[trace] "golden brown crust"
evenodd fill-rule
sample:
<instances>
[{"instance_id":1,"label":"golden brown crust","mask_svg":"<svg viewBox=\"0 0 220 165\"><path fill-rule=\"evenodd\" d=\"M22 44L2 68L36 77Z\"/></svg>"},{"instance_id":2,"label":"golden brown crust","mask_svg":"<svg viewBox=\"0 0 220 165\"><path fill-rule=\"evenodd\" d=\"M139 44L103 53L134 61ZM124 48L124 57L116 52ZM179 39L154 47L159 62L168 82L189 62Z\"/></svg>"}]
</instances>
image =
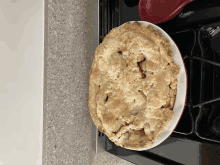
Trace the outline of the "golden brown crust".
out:
<instances>
[{"instance_id":1,"label":"golden brown crust","mask_svg":"<svg viewBox=\"0 0 220 165\"><path fill-rule=\"evenodd\" d=\"M96 49L92 70L89 72L90 76L89 97L89 107L92 119L100 131L108 135L109 139L113 141L117 145L136 150L152 146L154 141L156 140L173 116L173 108L176 96L177 80L180 68L174 63L169 41L162 36L162 34L151 26L146 27L137 23L132 24L128 23L122 27L112 29L109 34L105 37L103 41Z\"/></svg>"}]
</instances>

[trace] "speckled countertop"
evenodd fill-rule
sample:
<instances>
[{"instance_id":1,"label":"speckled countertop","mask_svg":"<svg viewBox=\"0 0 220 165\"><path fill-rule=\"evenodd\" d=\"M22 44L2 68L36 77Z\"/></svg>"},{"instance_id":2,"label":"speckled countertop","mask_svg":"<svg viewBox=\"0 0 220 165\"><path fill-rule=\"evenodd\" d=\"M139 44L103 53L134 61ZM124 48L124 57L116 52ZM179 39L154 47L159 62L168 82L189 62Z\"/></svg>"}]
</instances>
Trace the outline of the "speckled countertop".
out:
<instances>
[{"instance_id":1,"label":"speckled countertop","mask_svg":"<svg viewBox=\"0 0 220 165\"><path fill-rule=\"evenodd\" d=\"M96 8L97 0L45 0L45 60L44 83L44 112L43 149L43 165L51 165L72 164L83 165L92 164L96 165L101 164L106 164L129 165L130 163L106 152L95 154L91 146L92 124L92 120L90 116L88 105L89 88L89 75L88 75L94 54L94 50L97 44L94 39L97 29L94 29L94 17L98 15L98 11Z\"/></svg>"}]
</instances>

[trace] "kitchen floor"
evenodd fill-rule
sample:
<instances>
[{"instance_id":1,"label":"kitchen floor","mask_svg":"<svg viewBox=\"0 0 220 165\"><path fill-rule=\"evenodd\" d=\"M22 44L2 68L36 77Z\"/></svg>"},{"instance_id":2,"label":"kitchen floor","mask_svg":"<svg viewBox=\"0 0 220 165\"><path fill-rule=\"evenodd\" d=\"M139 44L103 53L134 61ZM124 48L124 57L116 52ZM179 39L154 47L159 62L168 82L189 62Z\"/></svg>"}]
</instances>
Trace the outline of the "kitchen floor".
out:
<instances>
[{"instance_id":1,"label":"kitchen floor","mask_svg":"<svg viewBox=\"0 0 220 165\"><path fill-rule=\"evenodd\" d=\"M97 24L98 12L98 0L49 0L45 2L45 57L44 90L44 107L43 152L43 165L70 164L84 165L88 164L97 165L101 164L112 165L129 165L130 163L106 152L96 154L92 148L92 120L90 116L88 105L89 88L89 77L88 73L91 68L93 58L95 49L98 44L98 28ZM191 142L183 143L180 141L176 141L165 145L159 148L153 150L161 150L160 154L166 156L173 154L179 155L183 155L181 159L187 159L187 155L193 159L183 160L187 164L199 164L200 160L200 144ZM207 148L203 147L204 159L207 163ZM159 164L149 160L148 164L154 165ZM165 146L169 146L171 151L167 151Z\"/></svg>"}]
</instances>

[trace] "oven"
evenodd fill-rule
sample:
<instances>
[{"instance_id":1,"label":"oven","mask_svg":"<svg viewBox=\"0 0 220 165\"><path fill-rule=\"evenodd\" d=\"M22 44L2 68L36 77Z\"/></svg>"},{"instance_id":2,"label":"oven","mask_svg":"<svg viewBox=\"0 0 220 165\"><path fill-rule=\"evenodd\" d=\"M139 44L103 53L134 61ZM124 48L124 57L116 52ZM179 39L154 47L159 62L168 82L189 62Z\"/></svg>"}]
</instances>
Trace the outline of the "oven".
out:
<instances>
[{"instance_id":1,"label":"oven","mask_svg":"<svg viewBox=\"0 0 220 165\"><path fill-rule=\"evenodd\" d=\"M215 0L211 2L202 0L204 1L194 1L184 7L180 14L166 22L158 24L158 26L165 30L171 37L177 45L183 58L187 72L188 85L187 92L187 99L185 109L180 121L171 136L157 147L164 146L169 150L169 143L175 143L176 141L180 141L184 143L209 144L220 147L220 2ZM111 29L129 21L141 21L138 11L138 0L99 0L99 43L101 43L103 39ZM122 158L135 164L145 164L149 159L162 164L186 164L185 162L178 159L174 160L168 156L162 156L163 154L151 150L143 151L134 151L125 149L116 145L108 139L106 135L98 131L96 127L94 126L95 131L94 136L96 139L96 151L103 149L108 152Z\"/></svg>"}]
</instances>

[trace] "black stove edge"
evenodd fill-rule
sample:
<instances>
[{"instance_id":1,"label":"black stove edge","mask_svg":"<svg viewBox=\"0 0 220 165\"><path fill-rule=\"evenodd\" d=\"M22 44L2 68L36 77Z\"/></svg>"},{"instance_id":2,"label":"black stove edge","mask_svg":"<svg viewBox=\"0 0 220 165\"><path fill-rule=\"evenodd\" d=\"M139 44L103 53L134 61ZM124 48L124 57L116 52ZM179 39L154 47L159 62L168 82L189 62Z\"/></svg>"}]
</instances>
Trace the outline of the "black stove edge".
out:
<instances>
[{"instance_id":1,"label":"black stove edge","mask_svg":"<svg viewBox=\"0 0 220 165\"><path fill-rule=\"evenodd\" d=\"M123 159L132 163L138 164L137 163L143 164L144 161L149 161L149 159L156 162L166 165L184 165L180 163L164 157L160 156L149 151L143 151L145 152L140 151L136 151L130 150L120 147L116 145L108 139L109 138L105 136L106 148L105 148L107 152L108 152ZM135 154L135 158L134 160L134 156Z\"/></svg>"},{"instance_id":2,"label":"black stove edge","mask_svg":"<svg viewBox=\"0 0 220 165\"><path fill-rule=\"evenodd\" d=\"M108 150L108 152L123 159L132 163L137 163L144 164L141 162L145 161L149 161L149 159L156 162L166 165L183 165L183 164L176 162L172 160L158 155L150 152L142 153L144 152L136 152L136 153L132 151L130 151L130 155L123 156L119 154L115 154L115 152L119 152L123 153L122 152L126 153L127 150L119 147L118 146L117 151L113 149L112 150ZM134 159L133 155L137 156L136 157L136 161L133 161ZM139 156L143 159L137 158Z\"/></svg>"},{"instance_id":3,"label":"black stove edge","mask_svg":"<svg viewBox=\"0 0 220 165\"><path fill-rule=\"evenodd\" d=\"M149 151L135 151L126 149L118 146L111 142L105 134L102 138L103 138L103 141L105 141L105 150L110 153L123 159L132 163L137 164L142 164L144 160L145 161L149 161L149 159L156 162L167 165L183 165L180 163L172 160L156 154ZM192 141L200 142L203 144L212 145L216 146L216 143L211 141L206 141L208 140L201 139L194 134L189 139L188 136L183 135L175 133L172 133L171 137L175 139L180 140L184 142L185 140ZM220 144L217 144L217 147L220 147ZM135 160L134 158L135 155Z\"/></svg>"}]
</instances>

